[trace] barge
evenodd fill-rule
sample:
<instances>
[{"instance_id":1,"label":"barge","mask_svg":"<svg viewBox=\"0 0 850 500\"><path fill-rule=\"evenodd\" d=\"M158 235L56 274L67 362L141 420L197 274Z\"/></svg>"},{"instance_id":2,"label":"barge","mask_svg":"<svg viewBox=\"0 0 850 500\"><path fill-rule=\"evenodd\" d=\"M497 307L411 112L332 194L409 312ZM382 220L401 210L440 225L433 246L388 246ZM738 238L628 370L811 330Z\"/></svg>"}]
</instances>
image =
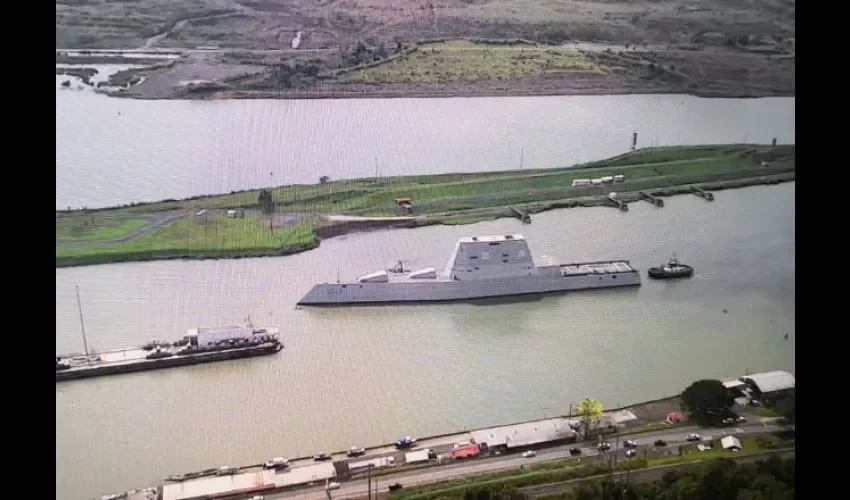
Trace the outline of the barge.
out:
<instances>
[{"instance_id":1,"label":"barge","mask_svg":"<svg viewBox=\"0 0 850 500\"><path fill-rule=\"evenodd\" d=\"M190 329L187 335L175 342L153 341L142 347L107 351L76 356L56 356L56 382L103 376L144 371L274 354L283 349L278 328L257 328L249 324L245 326L233 326L214 328L202 328Z\"/></svg>"},{"instance_id":2,"label":"barge","mask_svg":"<svg viewBox=\"0 0 850 500\"><path fill-rule=\"evenodd\" d=\"M299 301L298 305L330 305L457 301L632 286L640 286L641 280L640 273L626 260L583 262L559 265L548 261L536 266L525 238L518 234L463 237L456 244L452 255L444 270L439 272L433 268L426 268L411 272L405 271L401 265L361 277L354 282L316 285Z\"/></svg>"}]
</instances>

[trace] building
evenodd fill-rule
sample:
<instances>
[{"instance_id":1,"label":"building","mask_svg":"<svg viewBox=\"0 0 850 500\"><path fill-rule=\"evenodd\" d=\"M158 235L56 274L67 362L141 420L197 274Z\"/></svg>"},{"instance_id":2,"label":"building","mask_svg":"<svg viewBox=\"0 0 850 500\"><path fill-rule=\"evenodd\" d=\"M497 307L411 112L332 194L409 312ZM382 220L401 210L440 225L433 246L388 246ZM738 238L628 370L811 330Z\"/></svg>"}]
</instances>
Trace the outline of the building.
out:
<instances>
[{"instance_id":1,"label":"building","mask_svg":"<svg viewBox=\"0 0 850 500\"><path fill-rule=\"evenodd\" d=\"M470 432L472 439L478 444L489 449L498 448L516 448L557 441L567 441L576 439L576 434L570 426L570 420L563 418L555 418L546 420L484 429Z\"/></svg>"},{"instance_id":2,"label":"building","mask_svg":"<svg viewBox=\"0 0 850 500\"><path fill-rule=\"evenodd\" d=\"M220 476L209 476L172 483L168 482L163 487L161 500L209 500L243 498L259 494L268 493L281 488L311 483L323 482L337 475L336 469L333 463L328 462L293 468L284 471L264 470Z\"/></svg>"},{"instance_id":3,"label":"building","mask_svg":"<svg viewBox=\"0 0 850 500\"><path fill-rule=\"evenodd\" d=\"M772 402L792 394L795 389L795 378L791 373L783 371L774 371L762 373L754 374L742 377L739 380L743 382L752 395L753 399L766 403Z\"/></svg>"},{"instance_id":4,"label":"building","mask_svg":"<svg viewBox=\"0 0 850 500\"><path fill-rule=\"evenodd\" d=\"M275 472L263 470L255 472L221 476L213 476L187 480L173 483L166 483L163 487L162 500L205 500L230 498L239 495L257 494L273 490L278 487L275 480Z\"/></svg>"}]
</instances>

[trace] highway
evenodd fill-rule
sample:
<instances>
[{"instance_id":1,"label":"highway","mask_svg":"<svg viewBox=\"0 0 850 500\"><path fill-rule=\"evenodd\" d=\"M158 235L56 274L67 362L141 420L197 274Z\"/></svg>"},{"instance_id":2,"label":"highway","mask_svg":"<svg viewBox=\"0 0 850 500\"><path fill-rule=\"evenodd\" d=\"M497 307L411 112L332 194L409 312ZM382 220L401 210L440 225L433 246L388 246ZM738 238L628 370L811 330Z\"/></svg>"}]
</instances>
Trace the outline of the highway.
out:
<instances>
[{"instance_id":1,"label":"highway","mask_svg":"<svg viewBox=\"0 0 850 500\"><path fill-rule=\"evenodd\" d=\"M456 462L445 465L412 470L405 472L403 467L398 467L399 473L374 477L372 487L373 491L377 480L379 492L386 493L389 484L400 483L405 487L457 478L464 476L502 470L545 461L570 458L569 449L573 447L582 448L582 455L575 459L583 459L597 455L594 442L584 442L538 450L536 457L522 458L518 452L490 458ZM658 439L666 440L668 447L684 443L689 433L700 433L704 438L709 436L716 438L726 435L741 435L781 431L787 428L772 422L752 422L734 428L718 429L704 429L693 426L620 437L621 442L627 439L635 440L639 446L650 446ZM325 500L329 497L321 485L287 492L265 494L264 499L274 499ZM331 492L332 499L345 499L363 497L367 496L367 479L358 479L350 481L341 481L341 488ZM452 448L451 444L436 446L421 445L415 449L430 448L439 453L445 453ZM393 455L399 458L402 453L384 453L379 455L373 454L359 460L381 456ZM609 436L608 440L614 445L617 436Z\"/></svg>"}]
</instances>

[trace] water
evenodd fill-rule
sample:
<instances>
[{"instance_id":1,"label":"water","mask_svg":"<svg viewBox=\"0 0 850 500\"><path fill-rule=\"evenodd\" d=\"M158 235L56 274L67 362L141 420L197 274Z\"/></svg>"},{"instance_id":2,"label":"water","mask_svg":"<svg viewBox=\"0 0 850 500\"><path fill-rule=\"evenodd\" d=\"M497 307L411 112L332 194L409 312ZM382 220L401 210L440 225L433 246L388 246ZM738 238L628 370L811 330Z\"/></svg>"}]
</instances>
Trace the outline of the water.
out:
<instances>
[{"instance_id":1,"label":"water","mask_svg":"<svg viewBox=\"0 0 850 500\"><path fill-rule=\"evenodd\" d=\"M315 251L288 257L223 261L176 261L57 269L57 352L82 351L74 284L80 284L89 344L99 349L138 345L153 338L180 338L188 328L234 322L250 314L255 323L281 326L286 349L272 357L57 384L57 497L75 500L153 483L167 475L218 466L257 463L275 456L295 456L391 441L398 435L420 436L558 414L584 397L598 397L608 408L672 394L699 377L735 377L747 371L795 370L795 183L718 192L712 204L692 195L667 199L664 209L636 202L626 214L610 208L560 210L537 215L530 226L510 218L463 227L432 227L361 234L327 240ZM672 252L697 270L694 279L668 282L646 281L640 289L585 292L488 306L465 304L296 310L293 305L315 282L349 278L388 266L401 257L409 267L443 266L458 236L523 232L536 258L546 255L564 262L625 257L642 270L665 261Z\"/></svg>"},{"instance_id":2,"label":"water","mask_svg":"<svg viewBox=\"0 0 850 500\"><path fill-rule=\"evenodd\" d=\"M57 178L56 207L99 207L295 183L316 183L323 174L335 179L359 177L517 169L524 149L524 168L544 168L571 165L627 152L633 132L638 132L638 146L751 142L768 143L775 137L781 143L795 142L795 98L738 99L706 99L677 95L582 96L449 99L151 101L108 98L87 92L57 91Z\"/></svg>"}]
</instances>

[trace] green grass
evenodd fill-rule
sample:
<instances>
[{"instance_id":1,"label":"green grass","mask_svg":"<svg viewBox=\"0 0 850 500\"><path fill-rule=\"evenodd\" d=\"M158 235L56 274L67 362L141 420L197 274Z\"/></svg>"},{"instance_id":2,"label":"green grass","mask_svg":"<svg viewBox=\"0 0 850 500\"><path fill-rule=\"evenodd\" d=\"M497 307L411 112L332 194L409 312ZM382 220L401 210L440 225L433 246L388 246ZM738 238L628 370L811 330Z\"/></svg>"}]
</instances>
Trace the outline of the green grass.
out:
<instances>
[{"instance_id":1,"label":"green grass","mask_svg":"<svg viewBox=\"0 0 850 500\"><path fill-rule=\"evenodd\" d=\"M519 45L499 45L479 44L463 41L448 42L424 45L409 55L382 65L349 73L342 78L346 82L377 83L438 82L455 81L505 80L572 72L601 73L602 69L596 64L574 50L541 46Z\"/></svg>"},{"instance_id":2,"label":"green grass","mask_svg":"<svg viewBox=\"0 0 850 500\"><path fill-rule=\"evenodd\" d=\"M259 217L231 218L224 216L209 216L205 225L202 217L187 216L139 237L120 243L76 247L72 246L58 247L56 251L57 258L84 257L93 255L126 254L154 252L217 253L274 250L288 247L305 246L313 243L312 230L316 222L312 219L306 219L290 226L274 228L273 233Z\"/></svg>"},{"instance_id":3,"label":"green grass","mask_svg":"<svg viewBox=\"0 0 850 500\"><path fill-rule=\"evenodd\" d=\"M781 416L774 408L762 407L760 406L755 409L755 412L758 416L766 418L780 417Z\"/></svg>"},{"instance_id":4,"label":"green grass","mask_svg":"<svg viewBox=\"0 0 850 500\"><path fill-rule=\"evenodd\" d=\"M141 228L146 224L146 220L136 218L128 219L103 217L96 215L82 215L56 216L56 242L90 241L110 239L121 237Z\"/></svg>"},{"instance_id":5,"label":"green grass","mask_svg":"<svg viewBox=\"0 0 850 500\"><path fill-rule=\"evenodd\" d=\"M137 2L117 2L109 0L63 0L56 3L56 40L57 48L87 48L91 47L108 48L128 48L141 43L143 39L165 30L177 20L229 11L230 7L227 2L220 0L182 0L178 2L166 0L148 0Z\"/></svg>"}]
</instances>

